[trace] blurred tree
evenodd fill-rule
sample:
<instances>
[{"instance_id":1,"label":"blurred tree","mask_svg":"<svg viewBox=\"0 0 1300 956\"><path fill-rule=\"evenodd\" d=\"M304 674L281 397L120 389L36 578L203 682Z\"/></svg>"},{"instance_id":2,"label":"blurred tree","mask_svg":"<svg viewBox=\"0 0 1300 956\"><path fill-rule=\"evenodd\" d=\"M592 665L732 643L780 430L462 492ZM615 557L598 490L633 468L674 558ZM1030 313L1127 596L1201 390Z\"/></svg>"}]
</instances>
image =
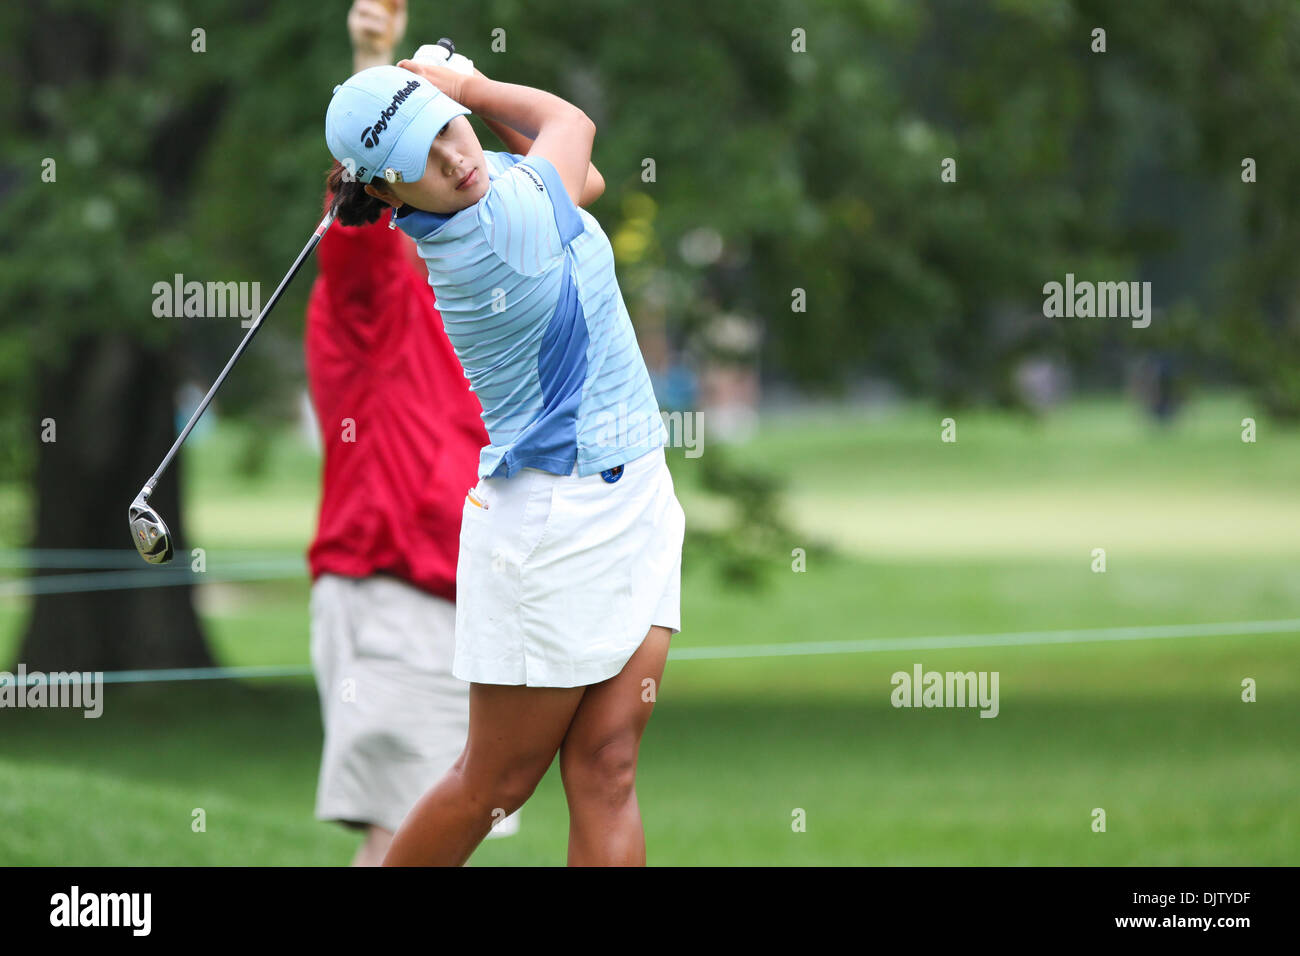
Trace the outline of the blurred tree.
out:
<instances>
[{"instance_id":1,"label":"blurred tree","mask_svg":"<svg viewBox=\"0 0 1300 956\"><path fill-rule=\"evenodd\" d=\"M32 546L42 548L121 548L126 538L126 507L174 438L172 359L166 351L143 345L116 332L82 337L70 344L60 365L41 374L37 405L40 415L57 423L58 440L42 444L37 454L35 478L37 509ZM36 594L18 658L33 670L104 670L211 665L193 606L188 583L181 586L103 590L69 594ZM151 498L179 543L176 559L181 566L190 562L175 473L159 484Z\"/></svg>"},{"instance_id":2,"label":"blurred tree","mask_svg":"<svg viewBox=\"0 0 1300 956\"><path fill-rule=\"evenodd\" d=\"M154 220L183 196L225 98L218 84L201 75L154 90L144 72L156 52L140 9L96 5L10 6L3 12L6 59L18 77L4 106L8 129L23 131L6 160L20 186L7 196L3 211L5 325L25 344L9 351L25 372L15 380L35 398L19 405L23 433L34 440L34 546L42 548L123 548L125 508L172 441L177 363L165 331L147 327L151 256L133 254ZM19 658L40 669L106 669L210 664L187 586L140 590L104 590L70 596L37 594ZM175 472L157 491L157 504L184 543Z\"/></svg>"},{"instance_id":3,"label":"blurred tree","mask_svg":"<svg viewBox=\"0 0 1300 956\"><path fill-rule=\"evenodd\" d=\"M1200 353L1223 363L1252 388L1262 407L1278 418L1300 419L1300 278L1294 266L1294 251L1300 243L1300 149L1292 132L1300 125L1300 90L1294 80L1300 68L1300 6L1291 0L1259 0L1243 4L1224 4L1210 0L1190 0L1177 4L1133 4L1115 0L1079 0L1081 12L1110 26L1116 69L1159 96L1161 112L1173 117L1161 142L1164 173L1193 177L1203 188L1173 198L1183 205L1228 207L1208 233L1191 224L1179 238L1184 242L1206 241L1198 266L1212 281L1202 299L1207 320L1188 334Z\"/></svg>"}]
</instances>

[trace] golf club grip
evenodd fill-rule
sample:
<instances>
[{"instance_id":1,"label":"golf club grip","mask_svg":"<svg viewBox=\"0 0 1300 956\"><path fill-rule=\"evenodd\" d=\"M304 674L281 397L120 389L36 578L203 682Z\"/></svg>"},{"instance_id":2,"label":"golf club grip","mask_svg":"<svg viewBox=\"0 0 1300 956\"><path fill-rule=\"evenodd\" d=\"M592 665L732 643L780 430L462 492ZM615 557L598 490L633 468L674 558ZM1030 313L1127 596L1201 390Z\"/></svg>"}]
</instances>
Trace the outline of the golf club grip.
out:
<instances>
[{"instance_id":1,"label":"golf club grip","mask_svg":"<svg viewBox=\"0 0 1300 956\"><path fill-rule=\"evenodd\" d=\"M285 290L335 219L336 212L332 207L320 221L312 236L297 257L248 331L160 464L145 486L146 497L169 465L197 422L205 412L216 393L261 326L264 319L274 307Z\"/></svg>"}]
</instances>

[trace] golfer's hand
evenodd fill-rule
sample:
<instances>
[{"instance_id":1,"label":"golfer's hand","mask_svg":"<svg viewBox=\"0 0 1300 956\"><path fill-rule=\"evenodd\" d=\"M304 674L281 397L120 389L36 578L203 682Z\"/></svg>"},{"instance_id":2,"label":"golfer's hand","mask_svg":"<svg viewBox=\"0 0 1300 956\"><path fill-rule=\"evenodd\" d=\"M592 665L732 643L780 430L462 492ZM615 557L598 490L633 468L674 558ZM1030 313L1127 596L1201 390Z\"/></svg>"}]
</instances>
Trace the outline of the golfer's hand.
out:
<instances>
[{"instance_id":1,"label":"golfer's hand","mask_svg":"<svg viewBox=\"0 0 1300 956\"><path fill-rule=\"evenodd\" d=\"M396 64L400 67L408 70L428 80L449 97L459 103L462 102L461 93L464 82L468 77L464 74L457 72L446 67L405 59Z\"/></svg>"},{"instance_id":2,"label":"golfer's hand","mask_svg":"<svg viewBox=\"0 0 1300 956\"><path fill-rule=\"evenodd\" d=\"M361 68L392 63L394 49L403 38L407 25L406 0L355 0L348 13L347 26L353 50L355 64L362 64Z\"/></svg>"}]
</instances>

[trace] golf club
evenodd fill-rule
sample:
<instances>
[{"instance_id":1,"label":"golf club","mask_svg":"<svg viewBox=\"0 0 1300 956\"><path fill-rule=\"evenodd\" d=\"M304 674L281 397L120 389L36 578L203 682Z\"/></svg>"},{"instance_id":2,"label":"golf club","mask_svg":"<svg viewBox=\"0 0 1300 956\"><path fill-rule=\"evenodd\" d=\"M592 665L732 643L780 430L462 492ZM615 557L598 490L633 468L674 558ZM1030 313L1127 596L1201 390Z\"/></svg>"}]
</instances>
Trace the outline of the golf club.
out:
<instances>
[{"instance_id":1,"label":"golf club","mask_svg":"<svg viewBox=\"0 0 1300 956\"><path fill-rule=\"evenodd\" d=\"M172 539L166 524L154 509L148 505L148 499L158 481L206 409L222 384L259 329L263 321L332 223L336 214L332 207L322 219L308 242L299 254L211 387L158 467L132 502L129 509L129 524L132 540L143 559L150 564L165 564L171 560L174 552Z\"/></svg>"}]
</instances>

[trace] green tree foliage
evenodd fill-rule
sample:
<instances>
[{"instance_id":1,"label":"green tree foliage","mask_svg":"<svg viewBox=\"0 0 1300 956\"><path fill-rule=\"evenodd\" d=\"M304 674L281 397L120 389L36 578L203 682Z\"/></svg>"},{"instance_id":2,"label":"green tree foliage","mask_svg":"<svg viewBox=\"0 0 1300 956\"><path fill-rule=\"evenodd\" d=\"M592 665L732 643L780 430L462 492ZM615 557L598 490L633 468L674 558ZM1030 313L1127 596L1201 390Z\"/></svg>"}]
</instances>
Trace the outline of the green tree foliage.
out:
<instances>
[{"instance_id":1,"label":"green tree foliage","mask_svg":"<svg viewBox=\"0 0 1300 956\"><path fill-rule=\"evenodd\" d=\"M945 401L1013 401L1010 372L1023 355L1051 354L1070 362L1085 380L1113 384L1125 354L1150 347L1181 349L1201 358L1207 374L1231 374L1254 385L1273 411L1300 410L1300 336L1291 259L1300 202L1299 151L1293 146L1300 5L1284 0L1225 5L1214 0L865 0L625 3L603 0L538 3L504 0L447 7L413 0L408 45L451 35L490 77L552 89L586 109L599 126L595 157L609 188L592 209L612 238L634 320L658 315L676 341L692 343L718 312L743 313L762 325L764 373L828 389L866 371ZM235 320L154 318L152 286L178 273L195 280L260 281L266 296L316 220L324 169L323 109L349 63L344 0L310 6L212 0L61 0L0 7L2 177L0 194L0 464L8 476L29 470L35 370L58 366L75 336L119 331L150 347L172 347L182 374L207 382L243 332ZM301 316L308 282L300 281L220 399L225 413L287 414L301 379ZM1154 278L1166 319L1140 338L1117 323L1044 319L1041 286L1069 272L1090 278ZM721 254L703 263L683 255L683 243L703 228L721 236ZM1259 182L1240 182L1243 157L1258 161ZM1107 30L1107 52L1093 53L1091 32ZM955 159L956 183L940 181L944 159ZM805 290L807 311L791 312L793 289ZM44 160L57 162L57 182L42 182Z\"/></svg>"}]
</instances>

